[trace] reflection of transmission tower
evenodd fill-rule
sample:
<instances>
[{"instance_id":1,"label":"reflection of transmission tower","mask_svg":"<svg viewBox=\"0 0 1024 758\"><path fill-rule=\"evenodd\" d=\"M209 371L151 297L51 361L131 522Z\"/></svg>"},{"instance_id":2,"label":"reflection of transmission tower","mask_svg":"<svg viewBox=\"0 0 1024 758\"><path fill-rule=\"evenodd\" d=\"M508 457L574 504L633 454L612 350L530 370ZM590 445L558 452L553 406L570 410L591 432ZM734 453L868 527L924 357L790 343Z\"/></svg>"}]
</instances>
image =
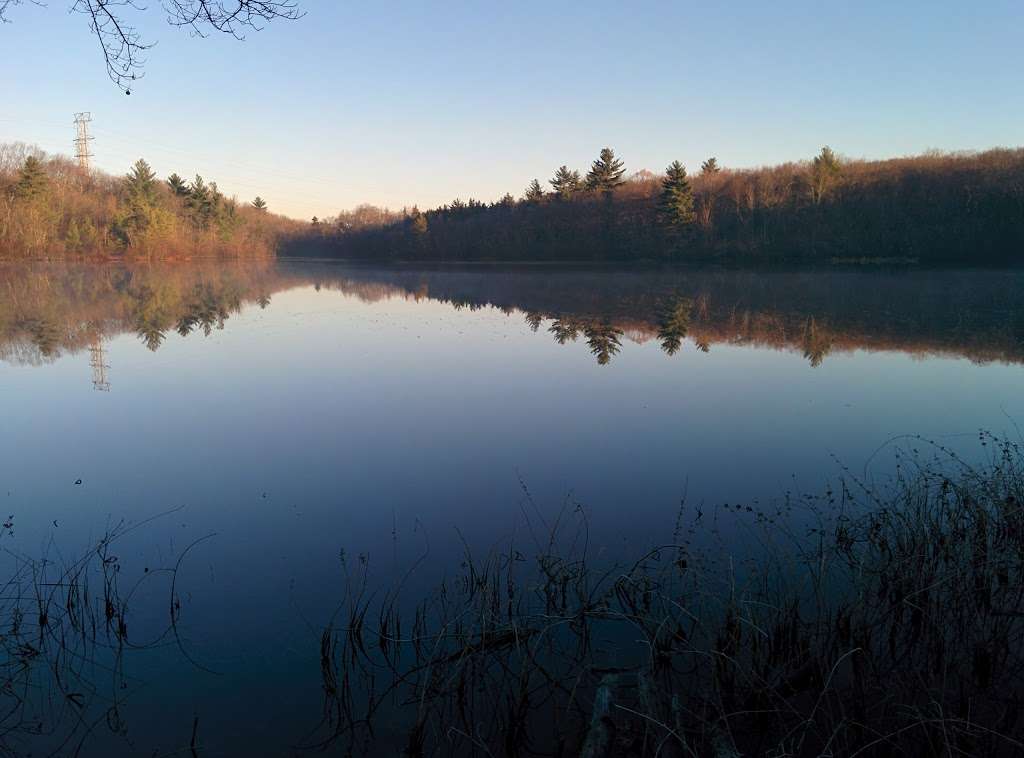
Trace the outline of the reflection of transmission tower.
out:
<instances>
[{"instance_id":1,"label":"reflection of transmission tower","mask_svg":"<svg viewBox=\"0 0 1024 758\"><path fill-rule=\"evenodd\" d=\"M101 337L96 337L90 347L90 364L92 368L92 378L94 389L101 391L110 391L110 383L107 378L107 371L110 367L106 362L106 356Z\"/></svg>"},{"instance_id":2,"label":"reflection of transmission tower","mask_svg":"<svg viewBox=\"0 0 1024 758\"><path fill-rule=\"evenodd\" d=\"M78 166L84 171L88 171L90 167L89 160L93 155L89 150L89 142L93 139L88 133L88 125L91 121L91 113L87 112L75 113L74 123L76 127L76 137L74 143L76 152L75 156L78 162Z\"/></svg>"}]
</instances>

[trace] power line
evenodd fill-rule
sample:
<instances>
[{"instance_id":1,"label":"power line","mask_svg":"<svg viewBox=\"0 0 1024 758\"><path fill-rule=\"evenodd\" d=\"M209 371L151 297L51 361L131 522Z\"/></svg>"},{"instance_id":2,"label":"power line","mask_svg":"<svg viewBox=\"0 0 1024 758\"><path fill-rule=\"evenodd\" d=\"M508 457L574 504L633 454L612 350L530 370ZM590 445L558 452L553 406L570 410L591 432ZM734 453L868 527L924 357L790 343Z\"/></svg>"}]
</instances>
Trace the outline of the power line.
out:
<instances>
[{"instance_id":1,"label":"power line","mask_svg":"<svg viewBox=\"0 0 1024 758\"><path fill-rule=\"evenodd\" d=\"M74 114L74 123L76 127L76 137L74 141L75 151L75 156L78 162L79 167L84 171L88 172L90 167L89 160L93 155L89 150L89 142L93 139L88 133L88 125L92 120L90 112L79 112Z\"/></svg>"}]
</instances>

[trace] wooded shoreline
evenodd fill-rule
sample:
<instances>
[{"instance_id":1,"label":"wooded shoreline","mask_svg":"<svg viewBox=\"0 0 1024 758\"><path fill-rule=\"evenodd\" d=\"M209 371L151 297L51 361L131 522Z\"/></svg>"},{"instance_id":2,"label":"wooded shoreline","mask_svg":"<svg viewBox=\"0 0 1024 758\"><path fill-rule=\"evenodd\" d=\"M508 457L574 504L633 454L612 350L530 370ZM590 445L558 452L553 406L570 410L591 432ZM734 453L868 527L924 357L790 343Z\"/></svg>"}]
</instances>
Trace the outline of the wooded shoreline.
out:
<instances>
[{"instance_id":1,"label":"wooded shoreline","mask_svg":"<svg viewBox=\"0 0 1024 758\"><path fill-rule=\"evenodd\" d=\"M307 223L273 214L261 197L243 203L197 175L190 182L175 174L161 180L141 158L123 178L82 170L66 157L47 157L27 144L0 145L0 258L64 259L285 256L330 258L377 263L662 263L685 262L886 264L1010 264L1024 261L1024 148L996 149L978 153L935 153L880 161L844 160L827 147L811 160L753 169L724 169L711 157L693 177L676 161L661 176L642 169L627 176L624 163L606 147L585 178L562 165L550 181L551 192L534 179L520 200L509 194L494 202L458 199L426 212L414 206L397 211L366 205Z\"/></svg>"}]
</instances>

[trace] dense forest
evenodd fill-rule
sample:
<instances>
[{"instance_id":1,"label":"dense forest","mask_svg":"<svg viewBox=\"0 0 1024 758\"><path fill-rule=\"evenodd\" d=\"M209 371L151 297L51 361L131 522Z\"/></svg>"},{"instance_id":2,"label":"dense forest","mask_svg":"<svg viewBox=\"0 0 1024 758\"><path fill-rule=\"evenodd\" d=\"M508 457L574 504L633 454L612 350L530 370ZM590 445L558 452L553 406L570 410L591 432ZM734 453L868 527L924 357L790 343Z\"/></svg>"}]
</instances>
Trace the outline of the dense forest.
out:
<instances>
[{"instance_id":1,"label":"dense forest","mask_svg":"<svg viewBox=\"0 0 1024 758\"><path fill-rule=\"evenodd\" d=\"M827 147L809 161L755 169L728 169L709 157L694 177L676 160L659 176L643 169L628 176L624 162L609 148L603 149L586 174L562 165L545 185L535 179L518 200L510 194L493 203L458 199L433 210L408 209L398 212L366 205L305 225L270 212L262 198L240 203L198 175L188 181L175 174L161 180L141 158L121 177L83 170L64 156L49 157L29 145L0 143L0 257L251 255L282 254L382 261L615 261L896 259L929 262L1010 262L1024 259L1024 149L998 149L980 153L938 153L881 161L844 160Z\"/></svg>"},{"instance_id":2,"label":"dense forest","mask_svg":"<svg viewBox=\"0 0 1024 758\"><path fill-rule=\"evenodd\" d=\"M189 182L175 174L161 181L143 159L138 160L122 178L83 169L64 156L49 156L24 143L0 144L0 257L54 257L94 255L168 256L183 255L271 255L276 250L278 238L298 225L292 220L270 213L261 197L246 204L225 196L214 183L197 176Z\"/></svg>"},{"instance_id":3,"label":"dense forest","mask_svg":"<svg viewBox=\"0 0 1024 758\"><path fill-rule=\"evenodd\" d=\"M766 260L901 259L927 261L1013 262L1024 258L1024 149L997 149L979 153L937 153L880 161L844 160L827 146L811 160L755 169L728 169L709 157L693 177L676 161L661 176L642 170L627 177L626 167L610 148L604 148L586 175L562 165L545 185L535 179L518 200L510 194L494 203L459 199L433 210L412 209L398 214L367 206L325 221L315 218L304 234L286 242L285 253L369 260L507 261L759 259Z\"/></svg>"}]
</instances>

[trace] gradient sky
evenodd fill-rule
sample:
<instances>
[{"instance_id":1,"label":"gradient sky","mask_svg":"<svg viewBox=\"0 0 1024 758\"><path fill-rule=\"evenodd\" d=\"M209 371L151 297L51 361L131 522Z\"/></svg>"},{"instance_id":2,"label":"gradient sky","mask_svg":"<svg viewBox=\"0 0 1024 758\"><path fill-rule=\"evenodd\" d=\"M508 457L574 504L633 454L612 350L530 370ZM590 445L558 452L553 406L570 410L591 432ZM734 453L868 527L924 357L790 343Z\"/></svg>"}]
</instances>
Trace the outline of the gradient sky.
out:
<instances>
[{"instance_id":1,"label":"gradient sky","mask_svg":"<svg viewBox=\"0 0 1024 758\"><path fill-rule=\"evenodd\" d=\"M299 0L308 14L297 22L276 22L240 43L222 35L201 40L166 25L157 1L133 15L143 36L160 43L149 52L145 78L126 97L107 79L99 49L82 16L65 12L71 0L51 0L48 7L25 5L9 10L10 25L0 26L0 59L8 72L0 92L0 141L25 140L52 152L72 153L73 111L92 111L95 166L119 174L144 155L159 174L202 175L243 200L261 194L274 210L298 217L325 216L360 203L435 206L458 196L493 200L508 191L519 195L534 176L546 180L561 163L584 170L602 146L611 145L632 169L660 170L677 157L692 168L712 154L725 166L742 167L807 158L827 143L848 157L885 157L936 149L973 149L1024 144L1024 2L1014 1L820 3L816 2L534 3L346 3L333 0Z\"/></svg>"}]
</instances>

